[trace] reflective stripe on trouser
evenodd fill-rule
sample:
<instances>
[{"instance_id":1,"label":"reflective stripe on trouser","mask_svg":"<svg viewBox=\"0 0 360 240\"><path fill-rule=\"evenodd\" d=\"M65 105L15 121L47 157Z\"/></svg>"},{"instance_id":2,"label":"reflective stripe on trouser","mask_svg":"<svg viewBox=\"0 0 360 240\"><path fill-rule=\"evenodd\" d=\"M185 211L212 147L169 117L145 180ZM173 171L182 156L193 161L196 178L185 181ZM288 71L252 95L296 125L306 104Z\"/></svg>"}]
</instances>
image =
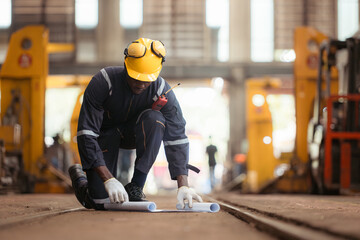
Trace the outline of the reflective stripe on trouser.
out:
<instances>
[{"instance_id":1,"label":"reflective stripe on trouser","mask_svg":"<svg viewBox=\"0 0 360 240\"><path fill-rule=\"evenodd\" d=\"M144 111L138 120L136 124L134 123L137 119L117 128L110 129L100 133L98 140L100 148L102 149L104 158L106 165L111 173L116 176L119 148L133 149L136 148L136 153L137 157L135 163L135 168L144 173L148 173L154 162L158 153L165 130L165 119L161 112L152 110L148 111ZM94 170L90 170L86 171L88 182L89 192L96 203L109 197L106 191L102 180Z\"/></svg>"}]
</instances>

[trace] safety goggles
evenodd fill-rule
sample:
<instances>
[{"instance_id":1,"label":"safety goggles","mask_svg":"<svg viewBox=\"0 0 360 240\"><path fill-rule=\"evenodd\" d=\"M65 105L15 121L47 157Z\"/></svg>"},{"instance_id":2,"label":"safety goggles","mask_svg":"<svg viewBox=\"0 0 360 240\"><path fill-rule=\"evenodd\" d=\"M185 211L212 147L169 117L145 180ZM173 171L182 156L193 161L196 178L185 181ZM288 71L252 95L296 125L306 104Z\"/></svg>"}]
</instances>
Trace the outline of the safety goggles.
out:
<instances>
[{"instance_id":1,"label":"safety goggles","mask_svg":"<svg viewBox=\"0 0 360 240\"><path fill-rule=\"evenodd\" d=\"M128 45L128 46L124 51L125 56L128 57L137 58L141 58L145 56L147 48L146 47L146 46L141 43L137 41L133 41L133 42ZM165 62L165 58L166 52L164 45L161 41L157 40L156 40L151 43L151 50L157 57L162 58L162 63Z\"/></svg>"}]
</instances>

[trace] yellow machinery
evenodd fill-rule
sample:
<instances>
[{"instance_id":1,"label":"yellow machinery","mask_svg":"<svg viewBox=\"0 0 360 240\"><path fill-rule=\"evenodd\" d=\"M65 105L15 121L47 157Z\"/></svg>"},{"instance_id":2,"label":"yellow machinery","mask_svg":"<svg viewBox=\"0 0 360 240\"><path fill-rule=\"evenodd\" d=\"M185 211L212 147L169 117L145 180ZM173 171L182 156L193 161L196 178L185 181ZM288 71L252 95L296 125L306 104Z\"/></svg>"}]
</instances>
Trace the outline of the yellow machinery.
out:
<instances>
[{"instance_id":1,"label":"yellow machinery","mask_svg":"<svg viewBox=\"0 0 360 240\"><path fill-rule=\"evenodd\" d=\"M303 164L307 164L308 160L307 137L307 130L309 122L313 115L314 103L315 95L317 90L316 88L318 72L319 54L320 45L323 41L328 39L326 36L315 29L310 27L298 27L295 32L295 43L294 48L296 55L296 59L294 65L295 90L296 116L296 138L295 155ZM333 90L333 93L337 92L337 70L332 69L331 89Z\"/></svg>"},{"instance_id":2,"label":"yellow machinery","mask_svg":"<svg viewBox=\"0 0 360 240\"><path fill-rule=\"evenodd\" d=\"M268 191L287 192L294 192L307 193L311 192L312 184L310 174L310 166L308 154L309 154L307 142L308 134L308 126L313 115L314 107L314 101L316 93L316 85L318 73L319 55L319 49L322 42L328 39L324 34L311 27L297 27L294 33L294 48L296 55L296 59L294 63L294 85L295 105L296 127L296 133L294 150L293 155L289 163L291 168L281 176L273 181L264 192ZM336 72L332 72L332 79L331 83L335 90L336 80Z\"/></svg>"},{"instance_id":3,"label":"yellow machinery","mask_svg":"<svg viewBox=\"0 0 360 240\"><path fill-rule=\"evenodd\" d=\"M1 88L1 115L0 138L5 148L5 153L2 154L2 179L8 179L11 185L11 177L4 171L4 164L12 163L8 170L14 175L18 173L20 179L13 179L21 188L21 192L64 192L69 185L69 179L63 174L51 166L44 157L44 133L45 97L46 79L48 75L48 54L54 52L73 51L73 45L63 44L51 44L48 42L49 36L49 31L43 26L40 25L36 26L28 26L12 34L6 58L0 72Z\"/></svg>"},{"instance_id":4,"label":"yellow machinery","mask_svg":"<svg viewBox=\"0 0 360 240\"><path fill-rule=\"evenodd\" d=\"M295 104L296 126L296 132L295 145L293 155L290 161L290 169L284 173L285 174L272 182L264 192L268 191L287 192L294 192L307 193L311 192L312 184L310 172L310 168L308 144L308 126L314 114L314 101L316 96L320 46L322 42L329 38L312 27L297 27L294 33L294 48L296 55L296 59L294 63L294 84ZM337 73L335 70L331 72L331 83L333 91L337 91Z\"/></svg>"},{"instance_id":5,"label":"yellow machinery","mask_svg":"<svg viewBox=\"0 0 360 240\"><path fill-rule=\"evenodd\" d=\"M257 95L260 100L262 96L266 97L267 90L272 87L281 87L276 81L266 78L261 80L251 79L247 81L246 89L247 93L247 126L249 146L247 165L248 175L244 185L245 189L254 192L301 192L306 193L311 191L310 168L308 153L307 132L309 123L313 116L315 94L316 96L319 58L319 50L321 43L328 37L311 27L300 27L295 30L294 41L294 48L296 55L296 59L294 65L294 87L295 103L296 125L296 135L294 151L292 157L288 157L287 162L290 168L281 177L275 177L273 173L274 169L281 161L273 156L272 148L272 144L265 145L264 136L272 137L271 115L265 100L261 106L255 106L253 99ZM337 71L332 68L331 77L331 88L333 93L337 91Z\"/></svg>"},{"instance_id":6,"label":"yellow machinery","mask_svg":"<svg viewBox=\"0 0 360 240\"><path fill-rule=\"evenodd\" d=\"M274 169L278 164L279 160L274 157L272 141L273 138L272 133L273 131L271 114L269 108L266 98L268 94L268 90L280 87L281 83L279 79L269 78L265 78L261 79L248 79L246 83L246 113L247 137L249 146L249 150L247 154L247 177L244 185L245 191L258 192L261 187L262 187L274 178Z\"/></svg>"}]
</instances>

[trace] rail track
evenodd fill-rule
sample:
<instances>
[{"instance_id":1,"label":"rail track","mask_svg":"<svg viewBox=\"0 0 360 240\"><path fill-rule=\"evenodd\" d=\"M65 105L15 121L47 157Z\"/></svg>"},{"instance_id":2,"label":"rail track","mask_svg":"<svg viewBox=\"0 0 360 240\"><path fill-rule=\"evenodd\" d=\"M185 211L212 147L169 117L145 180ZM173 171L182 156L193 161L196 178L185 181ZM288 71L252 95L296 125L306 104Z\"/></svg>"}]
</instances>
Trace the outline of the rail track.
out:
<instances>
[{"instance_id":1,"label":"rail track","mask_svg":"<svg viewBox=\"0 0 360 240\"><path fill-rule=\"evenodd\" d=\"M282 217L282 216L269 213L265 212L252 208L228 202L225 200L220 200L207 196L209 201L216 202L220 205L222 210L227 212L239 219L245 222L259 230L267 233L279 239L294 239L298 240L309 239L317 239L336 240L342 239L359 240L359 238L352 236L332 231L328 229L321 228L310 225L308 223Z\"/></svg>"}]
</instances>

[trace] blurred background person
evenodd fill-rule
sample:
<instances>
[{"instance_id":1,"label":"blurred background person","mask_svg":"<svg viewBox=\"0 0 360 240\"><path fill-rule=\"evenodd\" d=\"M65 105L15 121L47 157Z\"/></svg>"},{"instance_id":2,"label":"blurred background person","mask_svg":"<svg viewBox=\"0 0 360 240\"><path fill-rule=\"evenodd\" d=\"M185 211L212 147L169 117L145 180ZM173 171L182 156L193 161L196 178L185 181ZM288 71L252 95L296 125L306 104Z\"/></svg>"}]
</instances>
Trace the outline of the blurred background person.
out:
<instances>
[{"instance_id":1,"label":"blurred background person","mask_svg":"<svg viewBox=\"0 0 360 240\"><path fill-rule=\"evenodd\" d=\"M206 153L208 154L209 174L210 179L211 189L213 189L214 188L216 183L215 174L215 170L216 162L215 155L217 151L217 147L216 146L212 144L212 138L210 135L209 140L209 144L206 149Z\"/></svg>"}]
</instances>

